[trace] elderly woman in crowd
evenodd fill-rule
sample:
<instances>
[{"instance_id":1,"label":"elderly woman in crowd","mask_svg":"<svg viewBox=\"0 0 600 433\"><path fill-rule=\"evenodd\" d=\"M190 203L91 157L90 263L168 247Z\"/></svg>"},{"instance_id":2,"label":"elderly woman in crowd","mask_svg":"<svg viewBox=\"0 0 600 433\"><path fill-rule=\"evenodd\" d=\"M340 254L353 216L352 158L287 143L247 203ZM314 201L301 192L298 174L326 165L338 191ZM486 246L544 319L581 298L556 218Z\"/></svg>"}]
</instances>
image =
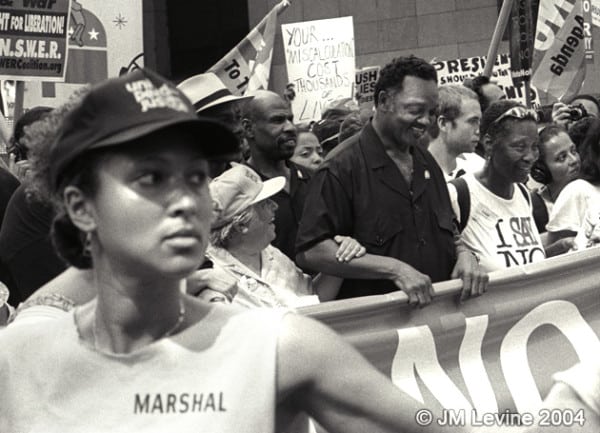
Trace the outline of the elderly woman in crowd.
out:
<instances>
[{"instance_id":1,"label":"elderly woman in crowd","mask_svg":"<svg viewBox=\"0 0 600 433\"><path fill-rule=\"evenodd\" d=\"M296 307L334 299L341 283L340 278L319 274L313 279L298 269L294 263L278 249L269 244L275 238L274 223L274 214L277 205L269 198L284 187L285 180L282 176L263 181L251 168L235 163L232 168L213 180L210 184L211 196L214 202L216 218L212 225L210 238L211 244L207 251L208 258L213 262L215 269L229 275L234 283L232 290L224 292L229 300L246 307ZM339 236L336 240L341 244L337 253L339 261L348 261L355 257L364 255L365 249L351 238ZM202 297L211 300L224 299L210 290L202 291Z\"/></svg>"},{"instance_id":2,"label":"elderly woman in crowd","mask_svg":"<svg viewBox=\"0 0 600 433\"><path fill-rule=\"evenodd\" d=\"M419 405L405 395L338 336L319 323L277 308L240 311L224 305L207 303L181 293L181 280L196 270L204 257L213 211L207 184L207 157L236 148L237 140L224 126L196 117L193 106L173 85L148 70L141 69L97 85L67 117L51 149L48 181L58 208L52 231L59 254L74 266L90 269L94 299L49 322L9 326L0 332L0 429L3 433L30 432L159 432L279 432L298 411L306 411L330 432L365 432L420 431L412 418Z\"/></svg>"}]
</instances>

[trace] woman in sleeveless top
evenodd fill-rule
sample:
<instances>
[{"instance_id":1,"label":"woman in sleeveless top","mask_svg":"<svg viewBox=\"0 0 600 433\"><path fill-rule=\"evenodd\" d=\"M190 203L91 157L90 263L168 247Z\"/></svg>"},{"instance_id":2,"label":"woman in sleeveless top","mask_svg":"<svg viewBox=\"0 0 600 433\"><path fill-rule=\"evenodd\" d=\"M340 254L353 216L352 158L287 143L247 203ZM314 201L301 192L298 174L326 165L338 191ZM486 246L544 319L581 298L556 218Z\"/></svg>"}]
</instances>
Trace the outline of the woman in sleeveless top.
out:
<instances>
[{"instance_id":1,"label":"woman in sleeveless top","mask_svg":"<svg viewBox=\"0 0 600 433\"><path fill-rule=\"evenodd\" d=\"M207 303L183 294L180 282L200 266L207 246L213 209L207 182L208 157L231 151L239 144L225 126L196 116L193 106L172 84L148 70L141 69L94 86L78 106L68 114L48 155L48 181L57 209L52 233L58 252L71 265L88 271L95 298L54 320L9 326L0 332L0 429L3 433L32 432L245 432L250 433L283 431L296 414L304 410L330 432L434 431L417 427L413 417L421 405L406 396L334 332L312 320L277 309L242 311L228 306Z\"/></svg>"}]
</instances>

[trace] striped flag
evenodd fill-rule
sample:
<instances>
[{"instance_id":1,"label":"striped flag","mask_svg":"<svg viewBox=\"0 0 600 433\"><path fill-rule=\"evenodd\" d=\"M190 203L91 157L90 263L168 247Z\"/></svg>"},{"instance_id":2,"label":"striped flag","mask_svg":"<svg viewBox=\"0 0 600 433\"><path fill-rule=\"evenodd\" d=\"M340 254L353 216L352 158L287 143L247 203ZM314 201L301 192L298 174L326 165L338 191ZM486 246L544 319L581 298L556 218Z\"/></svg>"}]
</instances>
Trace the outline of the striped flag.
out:
<instances>
[{"instance_id":1,"label":"striped flag","mask_svg":"<svg viewBox=\"0 0 600 433\"><path fill-rule=\"evenodd\" d=\"M560 100L568 100L578 92L585 77L585 59L584 24L582 0L547 0L540 3L536 30L532 84L540 91L546 93L548 97Z\"/></svg>"},{"instance_id":2,"label":"striped flag","mask_svg":"<svg viewBox=\"0 0 600 433\"><path fill-rule=\"evenodd\" d=\"M214 72L230 90L235 95L243 95L247 92L251 92L255 90L268 88L270 69L278 15L290 5L289 0L283 0L273 8L247 36L223 58L210 68L208 72Z\"/></svg>"}]
</instances>

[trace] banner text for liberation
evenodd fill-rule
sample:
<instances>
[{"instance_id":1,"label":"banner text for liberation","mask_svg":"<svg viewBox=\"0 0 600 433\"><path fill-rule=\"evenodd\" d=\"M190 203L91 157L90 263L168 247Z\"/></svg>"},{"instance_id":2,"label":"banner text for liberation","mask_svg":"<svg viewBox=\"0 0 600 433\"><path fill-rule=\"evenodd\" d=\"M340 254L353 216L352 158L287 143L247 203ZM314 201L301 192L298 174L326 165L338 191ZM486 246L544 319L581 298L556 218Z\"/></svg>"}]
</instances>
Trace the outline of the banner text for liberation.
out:
<instances>
[{"instance_id":1,"label":"banner text for liberation","mask_svg":"<svg viewBox=\"0 0 600 433\"><path fill-rule=\"evenodd\" d=\"M4 2L0 8L0 76L22 80L41 79L52 81L63 81L67 54L68 17L70 6L69 0L17 0L10 2Z\"/></svg>"}]
</instances>

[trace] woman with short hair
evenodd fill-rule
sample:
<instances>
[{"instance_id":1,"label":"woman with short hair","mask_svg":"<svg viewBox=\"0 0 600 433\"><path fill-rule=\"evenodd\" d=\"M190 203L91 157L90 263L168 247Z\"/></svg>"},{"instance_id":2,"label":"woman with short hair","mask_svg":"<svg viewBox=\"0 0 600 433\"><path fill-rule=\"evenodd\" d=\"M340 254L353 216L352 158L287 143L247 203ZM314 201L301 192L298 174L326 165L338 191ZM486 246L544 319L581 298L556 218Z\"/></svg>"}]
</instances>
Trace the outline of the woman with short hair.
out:
<instances>
[{"instance_id":1,"label":"woman with short hair","mask_svg":"<svg viewBox=\"0 0 600 433\"><path fill-rule=\"evenodd\" d=\"M207 257L212 261L216 269L230 275L234 284L231 290L225 293L228 300L245 307L297 307L334 299L339 289L342 279L336 277L319 274L312 278L300 270L293 262L271 243L275 237L274 214L277 207L276 203L269 198L281 190L286 182L282 176L263 181L250 167L234 163L232 168L210 182L211 196L214 202L215 218L212 225ZM347 261L365 254L365 249L352 238L337 236L337 241L341 244L337 254L340 261ZM210 291L204 292L200 295L206 299L218 300L218 295Z\"/></svg>"}]
</instances>

